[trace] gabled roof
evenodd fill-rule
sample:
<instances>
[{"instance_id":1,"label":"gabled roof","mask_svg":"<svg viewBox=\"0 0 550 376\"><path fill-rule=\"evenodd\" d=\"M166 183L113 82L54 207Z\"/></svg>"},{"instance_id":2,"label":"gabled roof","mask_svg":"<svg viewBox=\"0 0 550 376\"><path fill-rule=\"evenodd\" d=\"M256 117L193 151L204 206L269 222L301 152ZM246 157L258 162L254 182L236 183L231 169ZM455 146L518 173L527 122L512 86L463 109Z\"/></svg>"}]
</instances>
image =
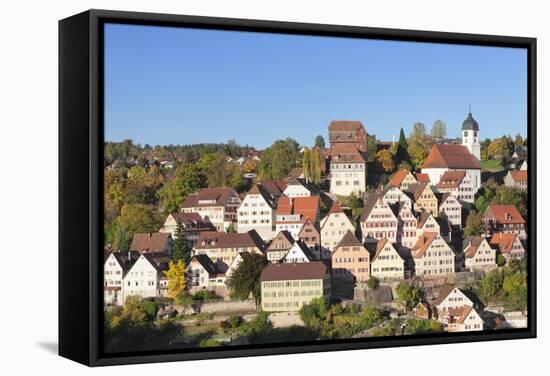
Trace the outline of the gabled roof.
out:
<instances>
[{"instance_id":1,"label":"gabled roof","mask_svg":"<svg viewBox=\"0 0 550 376\"><path fill-rule=\"evenodd\" d=\"M218 187L214 188L204 188L198 191L196 194L188 195L183 203L181 207L183 208L202 207L225 206L229 198L233 195L237 195L236 191L232 188L225 188Z\"/></svg>"},{"instance_id":2,"label":"gabled roof","mask_svg":"<svg viewBox=\"0 0 550 376\"><path fill-rule=\"evenodd\" d=\"M176 222L180 221L185 228L189 227L210 229L215 230L215 226L208 220L203 219L198 213L194 212L187 213L181 212L176 212L169 215L172 216Z\"/></svg>"},{"instance_id":3,"label":"gabled roof","mask_svg":"<svg viewBox=\"0 0 550 376\"><path fill-rule=\"evenodd\" d=\"M490 245L498 247L501 253L507 254L510 253L515 242L518 234L512 233L504 233L500 232L492 235L490 241Z\"/></svg>"},{"instance_id":4,"label":"gabled roof","mask_svg":"<svg viewBox=\"0 0 550 376\"><path fill-rule=\"evenodd\" d=\"M136 260L140 257L140 253L136 251L129 251L127 252L113 252L111 253L123 270L123 274L124 274L132 267Z\"/></svg>"},{"instance_id":5,"label":"gabled roof","mask_svg":"<svg viewBox=\"0 0 550 376\"><path fill-rule=\"evenodd\" d=\"M376 247L370 261L371 261L371 263L376 260L376 259L385 247L387 243L388 244L394 249L400 258L402 258L400 254L395 249L389 240L385 238L378 240Z\"/></svg>"},{"instance_id":6,"label":"gabled roof","mask_svg":"<svg viewBox=\"0 0 550 376\"><path fill-rule=\"evenodd\" d=\"M402 170L397 171L390 180L389 183L392 187L399 187L405 178L406 177L410 174L412 175L411 172L405 169L400 169Z\"/></svg>"},{"instance_id":7,"label":"gabled roof","mask_svg":"<svg viewBox=\"0 0 550 376\"><path fill-rule=\"evenodd\" d=\"M279 232L271 242L267 248L267 251L278 251L282 249L290 249L295 242L295 240L292 236L289 231L285 230ZM281 239L287 241L289 244L289 248L274 248L273 245L277 243L276 242Z\"/></svg>"},{"instance_id":8,"label":"gabled roof","mask_svg":"<svg viewBox=\"0 0 550 376\"><path fill-rule=\"evenodd\" d=\"M421 258L432 243L434 239L439 235L434 232L423 232L411 250L412 256L415 258Z\"/></svg>"},{"instance_id":9,"label":"gabled roof","mask_svg":"<svg viewBox=\"0 0 550 376\"><path fill-rule=\"evenodd\" d=\"M528 178L528 175L526 170L511 170L513 171L509 171L509 173L512 179L516 182L527 182Z\"/></svg>"},{"instance_id":10,"label":"gabled roof","mask_svg":"<svg viewBox=\"0 0 550 376\"><path fill-rule=\"evenodd\" d=\"M430 217L433 217L431 213L431 212L426 211L422 211L420 214L420 215L417 222L417 228L422 228L427 221L428 221Z\"/></svg>"},{"instance_id":11,"label":"gabled roof","mask_svg":"<svg viewBox=\"0 0 550 376\"><path fill-rule=\"evenodd\" d=\"M303 175L303 169L299 167L294 167L296 168L292 168L291 170L285 178L285 179L283 180L288 181L295 179L298 179L302 177Z\"/></svg>"},{"instance_id":12,"label":"gabled roof","mask_svg":"<svg viewBox=\"0 0 550 376\"><path fill-rule=\"evenodd\" d=\"M216 275L217 273L216 265L214 263L207 255L203 254L197 254L199 255L195 255L191 258L190 263L194 261L198 262L207 272L210 276Z\"/></svg>"},{"instance_id":13,"label":"gabled roof","mask_svg":"<svg viewBox=\"0 0 550 376\"><path fill-rule=\"evenodd\" d=\"M282 195L287 186L287 183L283 181L267 180L262 180L259 182L265 189L270 195L277 199Z\"/></svg>"},{"instance_id":14,"label":"gabled roof","mask_svg":"<svg viewBox=\"0 0 550 376\"><path fill-rule=\"evenodd\" d=\"M344 211L343 210L338 202L334 201L328 213L328 215L335 213L344 213Z\"/></svg>"},{"instance_id":15,"label":"gabled roof","mask_svg":"<svg viewBox=\"0 0 550 376\"><path fill-rule=\"evenodd\" d=\"M337 143L333 144L329 150L329 154L331 158L331 163L342 163L355 162L366 163L366 160L362 154L358 150L355 144L351 143L347 144Z\"/></svg>"},{"instance_id":16,"label":"gabled roof","mask_svg":"<svg viewBox=\"0 0 550 376\"><path fill-rule=\"evenodd\" d=\"M323 279L327 272L327 267L322 261L313 261L306 263L292 263L268 264L263 270L259 281L272 281L295 280L304 280Z\"/></svg>"},{"instance_id":17,"label":"gabled roof","mask_svg":"<svg viewBox=\"0 0 550 376\"><path fill-rule=\"evenodd\" d=\"M253 229L245 233L228 233L213 231L207 231L201 232L195 246L198 249L227 248L250 247L257 247L258 249L263 251L264 247L263 241L255 229Z\"/></svg>"},{"instance_id":18,"label":"gabled roof","mask_svg":"<svg viewBox=\"0 0 550 376\"><path fill-rule=\"evenodd\" d=\"M299 248L306 258L310 261L311 261L315 260L315 256L306 244L299 240L294 243L292 248L297 247ZM290 252L286 254L283 259L287 259L285 258L289 256L291 250L288 251Z\"/></svg>"},{"instance_id":19,"label":"gabled roof","mask_svg":"<svg viewBox=\"0 0 550 376\"><path fill-rule=\"evenodd\" d=\"M477 252L477 251L483 242L486 241L485 238L479 237L468 237L464 239L463 244L463 250L466 258L473 258Z\"/></svg>"},{"instance_id":20,"label":"gabled roof","mask_svg":"<svg viewBox=\"0 0 550 376\"><path fill-rule=\"evenodd\" d=\"M171 234L158 232L159 233L140 233L134 234L130 247L130 250L137 251L141 253L148 252L163 252L167 251L168 242L171 238Z\"/></svg>"},{"instance_id":21,"label":"gabled roof","mask_svg":"<svg viewBox=\"0 0 550 376\"><path fill-rule=\"evenodd\" d=\"M408 193L411 195L415 202L419 199L424 191L428 185L428 183L418 183L410 186L406 191L406 193Z\"/></svg>"},{"instance_id":22,"label":"gabled roof","mask_svg":"<svg viewBox=\"0 0 550 376\"><path fill-rule=\"evenodd\" d=\"M364 127L361 121L345 120L335 120L330 122L329 127L328 126L329 131L357 131L361 129L361 127L364 131Z\"/></svg>"},{"instance_id":23,"label":"gabled roof","mask_svg":"<svg viewBox=\"0 0 550 376\"><path fill-rule=\"evenodd\" d=\"M503 224L525 224L525 220L514 205L491 204L486 210L484 217L490 216L492 214L498 223Z\"/></svg>"},{"instance_id":24,"label":"gabled roof","mask_svg":"<svg viewBox=\"0 0 550 376\"><path fill-rule=\"evenodd\" d=\"M456 200L456 197L450 192L444 192L446 193L436 194L436 195L438 199L438 205L440 206L444 204L450 197L454 197Z\"/></svg>"},{"instance_id":25,"label":"gabled roof","mask_svg":"<svg viewBox=\"0 0 550 376\"><path fill-rule=\"evenodd\" d=\"M464 305L459 308L452 308L447 311L447 315L454 317L454 318L453 322L463 324L472 311L476 312L475 311L471 306L468 305Z\"/></svg>"},{"instance_id":26,"label":"gabled roof","mask_svg":"<svg viewBox=\"0 0 550 376\"><path fill-rule=\"evenodd\" d=\"M362 246L362 244L351 230L348 230L344 236L336 246L335 248L336 248L343 246Z\"/></svg>"},{"instance_id":27,"label":"gabled roof","mask_svg":"<svg viewBox=\"0 0 550 376\"><path fill-rule=\"evenodd\" d=\"M446 171L441 177L439 183L435 186L439 189L443 189L447 188L451 189L454 188L458 188L462 182L466 174L466 171Z\"/></svg>"},{"instance_id":28,"label":"gabled roof","mask_svg":"<svg viewBox=\"0 0 550 376\"><path fill-rule=\"evenodd\" d=\"M362 222L366 220L369 216L377 202L382 200L382 195L378 193L374 193L370 195L369 195L367 199L364 204L361 215L360 220Z\"/></svg>"},{"instance_id":29,"label":"gabled roof","mask_svg":"<svg viewBox=\"0 0 550 376\"><path fill-rule=\"evenodd\" d=\"M443 286L439 289L437 298L433 301L433 304L437 306L438 305L440 305L455 288L455 286L446 285L444 286Z\"/></svg>"},{"instance_id":30,"label":"gabled roof","mask_svg":"<svg viewBox=\"0 0 550 376\"><path fill-rule=\"evenodd\" d=\"M465 145L444 144L433 144L431 149L421 169L434 168L467 169L480 169L480 163L475 156L471 154Z\"/></svg>"},{"instance_id":31,"label":"gabled roof","mask_svg":"<svg viewBox=\"0 0 550 376\"><path fill-rule=\"evenodd\" d=\"M169 264L170 260L170 256L166 253L143 253L142 256L158 271L156 272L161 272L168 269Z\"/></svg>"},{"instance_id":32,"label":"gabled roof","mask_svg":"<svg viewBox=\"0 0 550 376\"><path fill-rule=\"evenodd\" d=\"M249 194L255 194L260 195L267 204L268 206L272 208L272 209L276 207L276 201L275 197L271 195L268 191L262 184L258 183L254 184L252 188L247 192L247 196Z\"/></svg>"}]
</instances>

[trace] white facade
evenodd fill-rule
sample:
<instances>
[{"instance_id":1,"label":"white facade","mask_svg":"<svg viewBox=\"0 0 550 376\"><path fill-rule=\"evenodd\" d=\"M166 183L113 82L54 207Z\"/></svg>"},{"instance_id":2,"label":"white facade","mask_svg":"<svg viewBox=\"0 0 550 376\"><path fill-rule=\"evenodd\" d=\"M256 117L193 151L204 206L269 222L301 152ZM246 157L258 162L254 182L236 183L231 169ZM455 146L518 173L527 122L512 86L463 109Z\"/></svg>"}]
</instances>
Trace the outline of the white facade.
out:
<instances>
[{"instance_id":1,"label":"white facade","mask_svg":"<svg viewBox=\"0 0 550 376\"><path fill-rule=\"evenodd\" d=\"M387 189L383 194L382 198L384 202L391 204L393 204L401 202L407 202L411 203L412 201L409 196L408 196L399 188L390 186Z\"/></svg>"},{"instance_id":2,"label":"white facade","mask_svg":"<svg viewBox=\"0 0 550 376\"><path fill-rule=\"evenodd\" d=\"M348 196L352 194L360 195L366 191L366 163L356 162L339 162L333 161L330 165L330 192L337 195L344 196Z\"/></svg>"},{"instance_id":3,"label":"white facade","mask_svg":"<svg viewBox=\"0 0 550 376\"><path fill-rule=\"evenodd\" d=\"M450 223L454 226L458 226L458 228L462 228L462 207L461 203L457 200L455 196L451 193L439 206L439 212L440 216L444 214Z\"/></svg>"},{"instance_id":4,"label":"white facade","mask_svg":"<svg viewBox=\"0 0 550 376\"><path fill-rule=\"evenodd\" d=\"M443 298L444 299L437 304L436 305L439 316L451 309L458 309L465 305L472 307L474 306L473 302L458 288L454 287L449 291L445 291L446 293L448 292L447 296Z\"/></svg>"},{"instance_id":5,"label":"white facade","mask_svg":"<svg viewBox=\"0 0 550 376\"><path fill-rule=\"evenodd\" d=\"M355 231L353 224L343 211L336 212L329 212L326 217L322 219L320 226L321 230L321 256L324 260L330 258L330 253L334 248L342 239L348 231Z\"/></svg>"},{"instance_id":6,"label":"white facade","mask_svg":"<svg viewBox=\"0 0 550 376\"><path fill-rule=\"evenodd\" d=\"M117 305L122 303L123 295L123 284L124 270L112 252L104 263L104 304L112 305L111 304Z\"/></svg>"},{"instance_id":7,"label":"white facade","mask_svg":"<svg viewBox=\"0 0 550 376\"><path fill-rule=\"evenodd\" d=\"M472 196L476 194L479 189L481 185L481 171L478 169L460 169L438 168L423 168L421 172L428 175L432 184L435 185L439 183L442 176L446 171L465 171L467 175L463 178L469 183L466 183L468 187L471 187Z\"/></svg>"},{"instance_id":8,"label":"white facade","mask_svg":"<svg viewBox=\"0 0 550 376\"><path fill-rule=\"evenodd\" d=\"M466 146L472 155L473 154L480 162L480 134L479 130L462 130L462 145Z\"/></svg>"},{"instance_id":9,"label":"white facade","mask_svg":"<svg viewBox=\"0 0 550 376\"><path fill-rule=\"evenodd\" d=\"M466 254L465 261L465 265L468 270L472 271L482 269L491 269L497 267L496 260L496 250L492 248L489 244L486 239L483 239L478 247L476 251L473 255L466 253L469 246L464 250Z\"/></svg>"},{"instance_id":10,"label":"white facade","mask_svg":"<svg viewBox=\"0 0 550 376\"><path fill-rule=\"evenodd\" d=\"M401 248L411 248L415 243L417 239L417 219L414 215L412 208L412 204L410 201L402 204L399 208L398 216L399 220L396 242Z\"/></svg>"},{"instance_id":11,"label":"white facade","mask_svg":"<svg viewBox=\"0 0 550 376\"><path fill-rule=\"evenodd\" d=\"M295 241L291 248L286 255L283 260L284 263L299 263L310 262L311 260L302 248L299 241ZM304 248L308 248L304 245L303 246Z\"/></svg>"},{"instance_id":12,"label":"white facade","mask_svg":"<svg viewBox=\"0 0 550 376\"><path fill-rule=\"evenodd\" d=\"M123 293L123 301L125 301L128 296L136 295L143 298L159 296L161 287L159 282L162 276L144 255L141 255L128 272L124 278L123 282L124 286Z\"/></svg>"},{"instance_id":13,"label":"white facade","mask_svg":"<svg viewBox=\"0 0 550 376\"><path fill-rule=\"evenodd\" d=\"M253 229L255 229L263 240L271 240L275 235L275 230L276 210L269 205L261 193L248 193L243 200L237 212L238 214L238 219L237 232L241 233L245 233Z\"/></svg>"},{"instance_id":14,"label":"white facade","mask_svg":"<svg viewBox=\"0 0 550 376\"><path fill-rule=\"evenodd\" d=\"M455 255L450 247L438 233L431 233L436 235L434 238L420 257L414 256L415 272L416 275L422 277L436 277L455 273Z\"/></svg>"},{"instance_id":15,"label":"white facade","mask_svg":"<svg viewBox=\"0 0 550 376\"><path fill-rule=\"evenodd\" d=\"M302 197L307 197L312 195L312 192L307 188L303 185L299 183L295 183L297 184L289 184L284 191L283 194L291 198Z\"/></svg>"},{"instance_id":16,"label":"white facade","mask_svg":"<svg viewBox=\"0 0 550 376\"><path fill-rule=\"evenodd\" d=\"M397 243L397 235L399 222L393 211L387 203L380 199L379 198L374 205L367 218L361 220L361 226L364 243L376 241L383 239L387 239L392 243Z\"/></svg>"}]
</instances>

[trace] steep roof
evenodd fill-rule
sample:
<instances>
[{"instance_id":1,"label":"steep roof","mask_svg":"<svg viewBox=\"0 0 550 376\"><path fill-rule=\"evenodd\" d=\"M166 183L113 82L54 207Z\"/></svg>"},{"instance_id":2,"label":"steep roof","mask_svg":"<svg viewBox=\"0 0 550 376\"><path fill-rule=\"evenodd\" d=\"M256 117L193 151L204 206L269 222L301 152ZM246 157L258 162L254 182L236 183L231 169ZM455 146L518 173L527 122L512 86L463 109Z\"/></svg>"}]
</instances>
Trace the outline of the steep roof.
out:
<instances>
[{"instance_id":1,"label":"steep roof","mask_svg":"<svg viewBox=\"0 0 550 376\"><path fill-rule=\"evenodd\" d=\"M305 243L300 240L298 240L293 244L293 248L294 246L298 246L302 252L310 262L316 259L315 255L313 253ZM291 253L289 252L283 257L285 258Z\"/></svg>"},{"instance_id":2,"label":"steep roof","mask_svg":"<svg viewBox=\"0 0 550 376\"><path fill-rule=\"evenodd\" d=\"M514 205L491 204L487 209L484 215L486 217L492 214L496 218L497 223L506 224L525 224L525 220Z\"/></svg>"},{"instance_id":3,"label":"steep roof","mask_svg":"<svg viewBox=\"0 0 550 376\"><path fill-rule=\"evenodd\" d=\"M374 194L369 195L363 206L360 219L361 222L365 221L369 216L377 202L382 199L382 195L378 193L372 193Z\"/></svg>"},{"instance_id":4,"label":"steep roof","mask_svg":"<svg viewBox=\"0 0 550 376\"><path fill-rule=\"evenodd\" d=\"M259 183L266 189L269 194L277 199L282 195L287 186L286 182L282 181L268 180L261 180Z\"/></svg>"},{"instance_id":5,"label":"steep roof","mask_svg":"<svg viewBox=\"0 0 550 376\"><path fill-rule=\"evenodd\" d=\"M344 212L339 203L335 201L334 201L328 213L328 214L339 213L344 213Z\"/></svg>"},{"instance_id":6,"label":"steep roof","mask_svg":"<svg viewBox=\"0 0 550 376\"><path fill-rule=\"evenodd\" d=\"M449 188L458 188L462 182L466 174L466 171L446 171L441 177L439 183L435 186L440 189Z\"/></svg>"},{"instance_id":7,"label":"steep roof","mask_svg":"<svg viewBox=\"0 0 550 376\"><path fill-rule=\"evenodd\" d=\"M327 272L327 267L322 261L310 261L312 262L300 263L268 264L263 270L259 281L271 281L294 280L302 280L323 279Z\"/></svg>"},{"instance_id":8,"label":"steep roof","mask_svg":"<svg viewBox=\"0 0 550 376\"><path fill-rule=\"evenodd\" d=\"M385 238L378 240L377 244L372 257L371 258L371 263L376 260L376 259L385 247L387 242L388 243L389 243L391 247L395 250L395 249L389 240ZM402 259L402 256L396 251L396 252Z\"/></svg>"},{"instance_id":9,"label":"steep roof","mask_svg":"<svg viewBox=\"0 0 550 376\"><path fill-rule=\"evenodd\" d=\"M434 232L423 232L411 250L412 256L415 258L421 258L438 234Z\"/></svg>"},{"instance_id":10,"label":"steep roof","mask_svg":"<svg viewBox=\"0 0 550 376\"><path fill-rule=\"evenodd\" d=\"M214 263L206 254L197 254L199 255L195 255L191 258L190 262L196 261L197 262L206 270L209 275L216 275L217 273L216 265Z\"/></svg>"},{"instance_id":11,"label":"steep roof","mask_svg":"<svg viewBox=\"0 0 550 376\"><path fill-rule=\"evenodd\" d=\"M463 244L463 248L466 258L471 258L475 256L479 247L483 242L485 239L481 237L468 237L464 239Z\"/></svg>"},{"instance_id":12,"label":"steep roof","mask_svg":"<svg viewBox=\"0 0 550 376\"><path fill-rule=\"evenodd\" d=\"M136 251L130 251L126 252L112 252L112 254L118 263L122 268L123 270L123 274L125 274L133 265L140 255L140 253Z\"/></svg>"},{"instance_id":13,"label":"steep roof","mask_svg":"<svg viewBox=\"0 0 550 376\"><path fill-rule=\"evenodd\" d=\"M281 231L279 231L275 237L268 246L267 251L278 251L282 249L290 249L295 242L295 240L292 236L289 231L285 230ZM275 249L274 244L280 239L286 240L289 244L289 248L276 248Z\"/></svg>"},{"instance_id":14,"label":"steep roof","mask_svg":"<svg viewBox=\"0 0 550 376\"><path fill-rule=\"evenodd\" d=\"M402 170L397 171L390 180L389 183L392 187L399 187L404 179L410 174L410 171L409 171L405 169L400 169Z\"/></svg>"},{"instance_id":15,"label":"steep roof","mask_svg":"<svg viewBox=\"0 0 550 376\"><path fill-rule=\"evenodd\" d=\"M424 191L428 185L428 183L419 183L411 185L405 192L410 193L413 198L415 202L419 199Z\"/></svg>"},{"instance_id":16,"label":"steep roof","mask_svg":"<svg viewBox=\"0 0 550 376\"><path fill-rule=\"evenodd\" d=\"M225 188L218 187L214 188L204 188L198 191L196 194L188 195L183 203L181 207L184 208L201 207L224 206L230 197L234 194L236 195L236 191L232 188Z\"/></svg>"},{"instance_id":17,"label":"steep roof","mask_svg":"<svg viewBox=\"0 0 550 376\"><path fill-rule=\"evenodd\" d=\"M171 237L171 233L163 233L160 232L156 233L140 233L134 234L130 247L130 250L137 251L141 253L148 252L165 252L167 249L168 242Z\"/></svg>"},{"instance_id":18,"label":"steep roof","mask_svg":"<svg viewBox=\"0 0 550 376\"><path fill-rule=\"evenodd\" d=\"M181 212L177 212L169 214L178 222L179 221L186 227L203 228L215 230L214 225L208 220L203 219L198 213L194 212L187 213Z\"/></svg>"},{"instance_id":19,"label":"steep roof","mask_svg":"<svg viewBox=\"0 0 550 376\"><path fill-rule=\"evenodd\" d=\"M512 233L504 233L500 232L492 235L489 243L493 246L497 246L501 252L506 254L510 253L515 242L518 234Z\"/></svg>"},{"instance_id":20,"label":"steep roof","mask_svg":"<svg viewBox=\"0 0 550 376\"><path fill-rule=\"evenodd\" d=\"M268 191L262 184L258 183L254 184L252 188L247 192L247 196L249 194L257 194L261 196L267 204L267 205L271 207L272 209L276 207L276 201L275 197L271 195Z\"/></svg>"},{"instance_id":21,"label":"steep roof","mask_svg":"<svg viewBox=\"0 0 550 376\"><path fill-rule=\"evenodd\" d=\"M480 163L475 156L471 154L465 145L446 144L433 144L431 149L421 169L434 168L467 169L480 169Z\"/></svg>"},{"instance_id":22,"label":"steep roof","mask_svg":"<svg viewBox=\"0 0 550 376\"><path fill-rule=\"evenodd\" d=\"M351 162L360 163L366 163L365 157L359 152L354 144L344 144L336 143L338 144L333 144L329 150L331 159L331 163L347 163Z\"/></svg>"},{"instance_id":23,"label":"steep roof","mask_svg":"<svg viewBox=\"0 0 550 376\"><path fill-rule=\"evenodd\" d=\"M509 173L512 179L516 182L527 182L528 178L528 175L526 170L511 170L513 171L509 171Z\"/></svg>"},{"instance_id":24,"label":"steep roof","mask_svg":"<svg viewBox=\"0 0 550 376\"><path fill-rule=\"evenodd\" d=\"M444 286L443 286L439 289L437 298L433 301L434 305L438 305L442 303L447 297L455 288L455 286L446 285Z\"/></svg>"},{"instance_id":25,"label":"steep roof","mask_svg":"<svg viewBox=\"0 0 550 376\"><path fill-rule=\"evenodd\" d=\"M362 244L351 230L348 230L344 236L336 246L335 248L343 246L361 246Z\"/></svg>"},{"instance_id":26,"label":"steep roof","mask_svg":"<svg viewBox=\"0 0 550 376\"><path fill-rule=\"evenodd\" d=\"M169 264L170 260L170 256L166 253L143 253L142 256L158 271L156 272L161 272L168 269Z\"/></svg>"},{"instance_id":27,"label":"steep roof","mask_svg":"<svg viewBox=\"0 0 550 376\"><path fill-rule=\"evenodd\" d=\"M426 211L422 211L420 214L420 215L417 222L417 228L422 228L424 225L432 215L431 212Z\"/></svg>"}]
</instances>

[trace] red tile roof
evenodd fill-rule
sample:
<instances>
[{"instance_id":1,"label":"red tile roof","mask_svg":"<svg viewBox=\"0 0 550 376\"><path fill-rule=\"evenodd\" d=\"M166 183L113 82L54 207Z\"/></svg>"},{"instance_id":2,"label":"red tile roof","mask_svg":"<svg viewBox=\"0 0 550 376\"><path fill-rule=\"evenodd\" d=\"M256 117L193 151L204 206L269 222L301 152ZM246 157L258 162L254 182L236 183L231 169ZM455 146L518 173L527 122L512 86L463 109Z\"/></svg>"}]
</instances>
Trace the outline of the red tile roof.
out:
<instances>
[{"instance_id":1,"label":"red tile roof","mask_svg":"<svg viewBox=\"0 0 550 376\"><path fill-rule=\"evenodd\" d=\"M228 200L233 194L237 195L236 191L232 188L204 188L194 194L187 196L182 205L182 208L203 207L221 206L225 206Z\"/></svg>"},{"instance_id":2,"label":"red tile roof","mask_svg":"<svg viewBox=\"0 0 550 376\"><path fill-rule=\"evenodd\" d=\"M480 163L469 151L466 146L450 144L434 144L431 149L421 169L432 168L470 169L480 169Z\"/></svg>"},{"instance_id":3,"label":"red tile roof","mask_svg":"<svg viewBox=\"0 0 550 376\"><path fill-rule=\"evenodd\" d=\"M205 231L200 233L195 247L198 249L219 248L255 247L263 251L264 245L262 239L255 230L251 230L245 233L228 233L213 231Z\"/></svg>"},{"instance_id":4,"label":"red tile roof","mask_svg":"<svg viewBox=\"0 0 550 376\"><path fill-rule=\"evenodd\" d=\"M487 209L485 213L484 217L494 216L497 222L501 224L525 224L525 220L514 205L510 205L492 204Z\"/></svg>"},{"instance_id":5,"label":"red tile roof","mask_svg":"<svg viewBox=\"0 0 550 376\"><path fill-rule=\"evenodd\" d=\"M401 169L394 174L389 183L392 187L399 187L405 178L405 177L411 172L405 169Z\"/></svg>"},{"instance_id":6,"label":"red tile roof","mask_svg":"<svg viewBox=\"0 0 550 376\"><path fill-rule=\"evenodd\" d=\"M285 215L300 214L300 220L304 220L309 217L312 221L316 221L318 216L319 208L319 196L297 197L293 198L283 195L279 200L277 211L277 215Z\"/></svg>"},{"instance_id":7,"label":"red tile roof","mask_svg":"<svg viewBox=\"0 0 550 376\"><path fill-rule=\"evenodd\" d=\"M342 246L361 246L362 244L351 230L348 230L344 236L340 241L335 248Z\"/></svg>"},{"instance_id":8,"label":"red tile roof","mask_svg":"<svg viewBox=\"0 0 550 376\"><path fill-rule=\"evenodd\" d=\"M506 254L510 253L515 242L518 234L512 233L505 233L499 232L501 233L495 233L490 240L490 244L498 247L501 252Z\"/></svg>"},{"instance_id":9,"label":"red tile roof","mask_svg":"<svg viewBox=\"0 0 550 376\"><path fill-rule=\"evenodd\" d=\"M328 214L337 213L344 213L343 209L341 207L338 202L334 201L333 204L330 209L328 213Z\"/></svg>"},{"instance_id":10,"label":"red tile roof","mask_svg":"<svg viewBox=\"0 0 550 376\"><path fill-rule=\"evenodd\" d=\"M420 183L430 183L430 179L428 174L424 173L415 173L415 176L416 180Z\"/></svg>"},{"instance_id":11,"label":"red tile roof","mask_svg":"<svg viewBox=\"0 0 550 376\"><path fill-rule=\"evenodd\" d=\"M268 281L300 280L323 279L327 272L327 267L322 261L312 261L311 262L301 263L293 263L271 264L267 265L263 270L260 279L261 282Z\"/></svg>"},{"instance_id":12,"label":"red tile roof","mask_svg":"<svg viewBox=\"0 0 550 376\"><path fill-rule=\"evenodd\" d=\"M366 161L362 154L358 151L356 145L351 143L347 144L336 143L331 146L330 151L331 163L342 163L355 162L366 163Z\"/></svg>"},{"instance_id":13,"label":"red tile roof","mask_svg":"<svg viewBox=\"0 0 550 376\"><path fill-rule=\"evenodd\" d=\"M363 123L359 121L343 120L335 120L330 123L329 127L329 131L357 131L361 129L362 128L364 129Z\"/></svg>"},{"instance_id":14,"label":"red tile roof","mask_svg":"<svg viewBox=\"0 0 550 376\"><path fill-rule=\"evenodd\" d=\"M517 182L527 182L528 177L527 172L522 170L516 171L515 170L509 172L513 180Z\"/></svg>"},{"instance_id":15,"label":"red tile roof","mask_svg":"<svg viewBox=\"0 0 550 376\"><path fill-rule=\"evenodd\" d=\"M441 177L439 183L435 186L440 189L449 188L458 188L462 182L466 174L466 171L446 171Z\"/></svg>"},{"instance_id":16,"label":"red tile roof","mask_svg":"<svg viewBox=\"0 0 550 376\"><path fill-rule=\"evenodd\" d=\"M419 238L418 240L411 250L411 252L414 258L421 258L438 234L434 232L424 232Z\"/></svg>"}]
</instances>

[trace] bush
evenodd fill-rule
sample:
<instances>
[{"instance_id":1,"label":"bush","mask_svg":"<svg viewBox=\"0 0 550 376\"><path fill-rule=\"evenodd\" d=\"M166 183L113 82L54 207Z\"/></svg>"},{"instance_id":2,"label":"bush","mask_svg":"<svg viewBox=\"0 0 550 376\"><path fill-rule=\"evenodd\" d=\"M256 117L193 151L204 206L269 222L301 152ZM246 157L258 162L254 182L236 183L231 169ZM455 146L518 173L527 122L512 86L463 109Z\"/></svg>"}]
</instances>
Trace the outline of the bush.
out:
<instances>
[{"instance_id":1,"label":"bush","mask_svg":"<svg viewBox=\"0 0 550 376\"><path fill-rule=\"evenodd\" d=\"M148 320L153 320L156 316L159 309L159 305L155 302L150 300L145 300L144 302L143 300L141 307L141 311L146 315Z\"/></svg>"},{"instance_id":2,"label":"bush","mask_svg":"<svg viewBox=\"0 0 550 376\"><path fill-rule=\"evenodd\" d=\"M235 315L234 316L230 316L227 320L231 328L236 328L240 326L244 321L244 320L241 316Z\"/></svg>"},{"instance_id":3,"label":"bush","mask_svg":"<svg viewBox=\"0 0 550 376\"><path fill-rule=\"evenodd\" d=\"M199 342L199 347L217 347L221 346L220 342L214 339L204 339Z\"/></svg>"},{"instance_id":4,"label":"bush","mask_svg":"<svg viewBox=\"0 0 550 376\"><path fill-rule=\"evenodd\" d=\"M379 280L375 277L371 276L367 281L367 285L369 289L376 289L379 285Z\"/></svg>"},{"instance_id":5,"label":"bush","mask_svg":"<svg viewBox=\"0 0 550 376\"><path fill-rule=\"evenodd\" d=\"M506 264L506 260L504 256L501 254L500 253L497 257L497 265L500 267L504 266Z\"/></svg>"},{"instance_id":6,"label":"bush","mask_svg":"<svg viewBox=\"0 0 550 376\"><path fill-rule=\"evenodd\" d=\"M217 300L222 299L220 296L216 295L214 291L208 290L199 290L193 295L193 299L196 300L212 300L216 299Z\"/></svg>"}]
</instances>

